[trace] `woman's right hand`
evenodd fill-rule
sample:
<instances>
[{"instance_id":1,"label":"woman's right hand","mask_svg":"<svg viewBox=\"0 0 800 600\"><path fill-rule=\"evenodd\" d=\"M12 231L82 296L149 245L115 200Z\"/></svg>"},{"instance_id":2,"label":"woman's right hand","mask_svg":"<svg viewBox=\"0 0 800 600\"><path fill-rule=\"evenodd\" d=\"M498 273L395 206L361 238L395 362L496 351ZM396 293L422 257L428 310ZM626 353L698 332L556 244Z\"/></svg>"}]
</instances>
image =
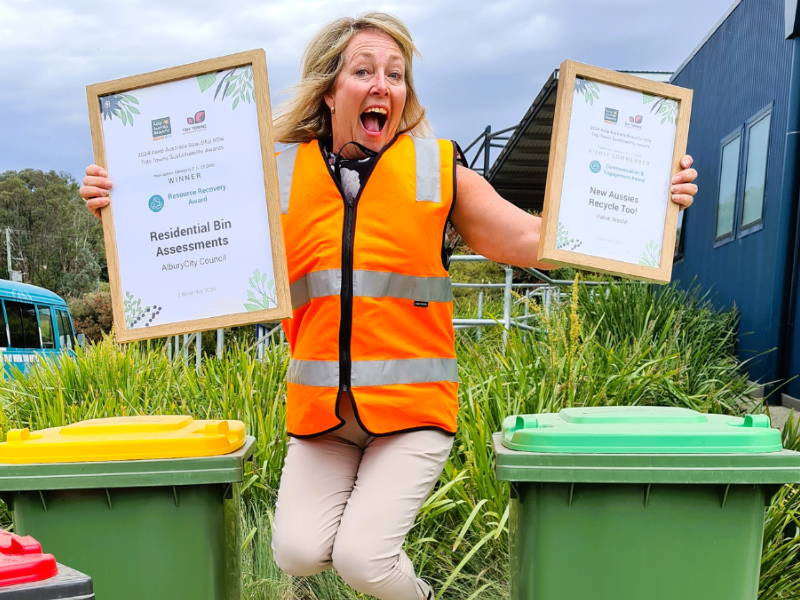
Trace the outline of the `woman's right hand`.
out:
<instances>
[{"instance_id":1,"label":"woman's right hand","mask_svg":"<svg viewBox=\"0 0 800 600\"><path fill-rule=\"evenodd\" d=\"M106 206L109 202L108 194L113 184L108 178L107 171L97 165L93 164L86 168L86 176L83 181L84 186L80 187L79 194L86 202L86 206L96 217L101 218L101 209Z\"/></svg>"}]
</instances>

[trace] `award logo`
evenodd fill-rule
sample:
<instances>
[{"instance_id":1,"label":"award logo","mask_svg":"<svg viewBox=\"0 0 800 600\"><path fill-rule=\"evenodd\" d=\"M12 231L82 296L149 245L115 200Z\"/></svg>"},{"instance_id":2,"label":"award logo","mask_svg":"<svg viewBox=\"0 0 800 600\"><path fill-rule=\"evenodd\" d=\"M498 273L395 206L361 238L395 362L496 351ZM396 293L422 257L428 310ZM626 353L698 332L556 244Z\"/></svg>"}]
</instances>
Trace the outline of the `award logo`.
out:
<instances>
[{"instance_id":1,"label":"award logo","mask_svg":"<svg viewBox=\"0 0 800 600\"><path fill-rule=\"evenodd\" d=\"M590 163L589 167L592 173L598 173L601 169L601 163L595 160Z\"/></svg>"},{"instance_id":2,"label":"award logo","mask_svg":"<svg viewBox=\"0 0 800 600\"><path fill-rule=\"evenodd\" d=\"M195 113L194 117L187 117L187 123L191 126L182 128L182 132L184 135L206 130L208 126L204 123L205 119L205 111L202 110Z\"/></svg>"},{"instance_id":3,"label":"award logo","mask_svg":"<svg viewBox=\"0 0 800 600\"><path fill-rule=\"evenodd\" d=\"M604 123L613 124L617 123L619 111L616 109L606 107L604 115Z\"/></svg>"},{"instance_id":4,"label":"award logo","mask_svg":"<svg viewBox=\"0 0 800 600\"><path fill-rule=\"evenodd\" d=\"M187 122L189 125L202 123L205 119L205 111L201 110L196 113L194 117L187 117Z\"/></svg>"},{"instance_id":5,"label":"award logo","mask_svg":"<svg viewBox=\"0 0 800 600\"><path fill-rule=\"evenodd\" d=\"M148 206L152 212L158 212L162 210L164 206L164 202L163 198L159 195L154 195L149 199Z\"/></svg>"},{"instance_id":6,"label":"award logo","mask_svg":"<svg viewBox=\"0 0 800 600\"><path fill-rule=\"evenodd\" d=\"M153 140L156 141L171 137L171 125L169 117L157 119L151 121Z\"/></svg>"},{"instance_id":7,"label":"award logo","mask_svg":"<svg viewBox=\"0 0 800 600\"><path fill-rule=\"evenodd\" d=\"M634 116L629 116L629 121L624 123L625 127L637 129L642 129L641 124L643 120L642 115L638 115Z\"/></svg>"}]
</instances>

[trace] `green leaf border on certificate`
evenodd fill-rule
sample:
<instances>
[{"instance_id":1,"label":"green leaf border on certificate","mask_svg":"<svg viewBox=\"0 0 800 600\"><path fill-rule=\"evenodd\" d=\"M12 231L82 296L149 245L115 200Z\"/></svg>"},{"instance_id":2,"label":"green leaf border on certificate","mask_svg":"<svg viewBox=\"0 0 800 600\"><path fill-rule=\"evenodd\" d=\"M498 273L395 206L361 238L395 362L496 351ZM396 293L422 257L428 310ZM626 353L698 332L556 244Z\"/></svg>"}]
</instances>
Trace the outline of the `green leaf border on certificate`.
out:
<instances>
[{"instance_id":1,"label":"green leaf border on certificate","mask_svg":"<svg viewBox=\"0 0 800 600\"><path fill-rule=\"evenodd\" d=\"M674 125L678 115L678 102L672 99L665 98L643 93L643 104L654 103L650 110L650 114L661 115L660 124L668 123Z\"/></svg>"},{"instance_id":2,"label":"green leaf border on certificate","mask_svg":"<svg viewBox=\"0 0 800 600\"><path fill-rule=\"evenodd\" d=\"M586 103L593 105L594 100L599 98L600 89L596 82L586 79L576 77L575 84L575 93L582 95Z\"/></svg>"},{"instance_id":3,"label":"green leaf border on certificate","mask_svg":"<svg viewBox=\"0 0 800 600\"><path fill-rule=\"evenodd\" d=\"M650 240L646 245L641 259L639 260L639 264L641 265L658 268L660 266L661 254L661 246L654 240Z\"/></svg>"},{"instance_id":4,"label":"green leaf border on certificate","mask_svg":"<svg viewBox=\"0 0 800 600\"><path fill-rule=\"evenodd\" d=\"M255 99L252 66L248 65L241 67L236 67L227 71L220 71L213 73L207 73L196 76L201 93L205 92L216 84L213 102L219 98L223 102L227 97L232 99L231 109L235 110L241 100L250 104Z\"/></svg>"},{"instance_id":5,"label":"green leaf border on certificate","mask_svg":"<svg viewBox=\"0 0 800 600\"><path fill-rule=\"evenodd\" d=\"M134 124L133 114L139 115L140 113L135 105L139 105L137 98L130 94L118 93L99 98L100 106L100 110L104 120L112 120L115 116L121 121L123 126Z\"/></svg>"},{"instance_id":6,"label":"green leaf border on certificate","mask_svg":"<svg viewBox=\"0 0 800 600\"><path fill-rule=\"evenodd\" d=\"M160 313L162 308L161 306L151 305L142 306L141 299L134 297L130 292L126 292L124 301L125 319L129 328L144 327L150 326L156 319Z\"/></svg>"},{"instance_id":7,"label":"green leaf border on certificate","mask_svg":"<svg viewBox=\"0 0 800 600\"><path fill-rule=\"evenodd\" d=\"M268 276L267 273L260 273L260 269L256 269L253 274L248 280L250 288L247 292L247 300L244 305L248 311L265 310L277 306L274 278L267 280Z\"/></svg>"}]
</instances>

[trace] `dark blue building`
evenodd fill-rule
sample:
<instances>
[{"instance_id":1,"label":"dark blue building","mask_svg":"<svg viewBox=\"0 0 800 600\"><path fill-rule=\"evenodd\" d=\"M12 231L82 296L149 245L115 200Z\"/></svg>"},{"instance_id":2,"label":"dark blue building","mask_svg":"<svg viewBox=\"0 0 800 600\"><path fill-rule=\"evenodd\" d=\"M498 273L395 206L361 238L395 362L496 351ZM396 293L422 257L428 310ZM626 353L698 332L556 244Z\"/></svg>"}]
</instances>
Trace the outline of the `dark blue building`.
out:
<instances>
[{"instance_id":1,"label":"dark blue building","mask_svg":"<svg viewBox=\"0 0 800 600\"><path fill-rule=\"evenodd\" d=\"M738 0L670 79L672 83L695 90L687 151L694 157L700 191L682 220L673 275L686 288L694 281L705 289L711 289L714 301L721 309L735 305L741 313L739 353L741 359L753 359L749 369L752 379L763 382L782 381L800 374L800 307L797 296L800 283L800 152L800 12L797 0ZM792 405L800 396L800 377L783 386L784 402Z\"/></svg>"},{"instance_id":2,"label":"dark blue building","mask_svg":"<svg viewBox=\"0 0 800 600\"><path fill-rule=\"evenodd\" d=\"M699 174L699 189L694 205L680 216L673 277L685 288L695 284L709 291L717 307L723 310L735 305L741 316L738 350L741 360L747 360L751 378L762 383L789 381L770 400L800 408L800 185L800 0L737 0L675 73L633 72L638 76L672 83L694 90L688 148ZM481 149L501 148L497 158L484 174L500 195L522 208L541 211L546 183L558 79L557 69L550 77L519 124L485 138ZM508 140L504 145L493 140Z\"/></svg>"}]
</instances>

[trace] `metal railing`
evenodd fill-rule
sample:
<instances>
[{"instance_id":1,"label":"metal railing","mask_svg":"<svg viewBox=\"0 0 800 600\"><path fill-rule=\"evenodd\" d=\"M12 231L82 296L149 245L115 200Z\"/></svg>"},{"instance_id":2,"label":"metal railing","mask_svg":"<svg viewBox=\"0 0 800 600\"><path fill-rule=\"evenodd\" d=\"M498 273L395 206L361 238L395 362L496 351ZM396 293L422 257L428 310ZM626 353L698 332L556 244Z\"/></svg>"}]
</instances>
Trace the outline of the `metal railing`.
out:
<instances>
[{"instance_id":1,"label":"metal railing","mask_svg":"<svg viewBox=\"0 0 800 600\"><path fill-rule=\"evenodd\" d=\"M502 344L504 353L507 344L508 334L512 327L524 331L535 331L534 327L526 322L537 316L529 313L529 303L537 298L546 314L553 302L564 298L563 287L572 285L574 281L553 279L540 270L530 267L520 268L539 279L542 283L525 283L513 281L513 267L506 265L500 265L505 271L505 281L501 283L451 283L454 289L479 289L477 318L461 318L454 316L453 321L454 330L477 328L477 337L481 340L483 327L503 326ZM202 356L201 336L198 332L168 338L164 350L170 360L182 357L184 362L188 367L190 356L190 348L194 344L194 352L195 368L200 372ZM258 325L256 341L250 349L255 352L259 360L263 360L265 346L277 337L281 345L285 343L284 333L279 321ZM503 320L484 318L484 290L503 289ZM482 255L456 255L451 257L451 262L494 262ZM216 329L216 358L223 358L225 337L224 329ZM511 316L514 304L524 303L524 314L520 316ZM581 286L605 286L607 282L580 281ZM523 299L514 299L512 290L521 290Z\"/></svg>"},{"instance_id":2,"label":"metal railing","mask_svg":"<svg viewBox=\"0 0 800 600\"><path fill-rule=\"evenodd\" d=\"M510 135L504 135L517 129L518 125L506 128L496 132L491 132L491 127L489 124L485 129L464 151L464 158L468 163L470 168L487 178L491 163L491 148L503 149L506 142L510 139ZM466 156L471 149L477 145L480 142L475 155L471 161ZM475 166L482 154L483 156L483 167L478 167ZM497 143L497 141L503 141L504 143Z\"/></svg>"},{"instance_id":3,"label":"metal railing","mask_svg":"<svg viewBox=\"0 0 800 600\"><path fill-rule=\"evenodd\" d=\"M553 279L540 270L530 267L520 268L539 279L543 283L513 283L513 266L501 265L505 272L505 283L453 283L453 288L467 288L480 289L478 300L478 318L474 319L453 317L454 329L462 329L474 327L500 326L504 328L502 341L504 353L507 343L508 333L512 327L525 331L533 331L534 327L524 322L537 317L529 313L529 305L533 298L539 297L544 313L548 312L553 302L562 299L565 294L561 291L563 287L573 285L574 281ZM503 288L503 321L483 318L484 290ZM456 255L451 257L451 262L494 262L481 255ZM516 317L511 316L512 306L520 302L524 304L524 315ZM606 286L607 282L580 281L579 285L591 287ZM512 289L524 290L522 301L513 299ZM478 329L477 339L481 339L481 329Z\"/></svg>"},{"instance_id":4,"label":"metal railing","mask_svg":"<svg viewBox=\"0 0 800 600\"><path fill-rule=\"evenodd\" d=\"M512 288L517 287L530 287L537 284L513 284L513 268L504 264L505 280L504 284L480 283L452 283L454 288L464 288L481 289L478 300L478 318L474 319L453 317L453 325L455 329L494 326L502 324L503 328L503 350L507 343L508 332L512 326L524 330L532 331L533 327L525 323L521 323L519 319L511 317L512 297ZM483 318L483 290L493 288L503 288L503 319L501 323L495 320ZM451 257L451 262L490 262L485 257L478 255L457 255Z\"/></svg>"},{"instance_id":5,"label":"metal railing","mask_svg":"<svg viewBox=\"0 0 800 600\"><path fill-rule=\"evenodd\" d=\"M184 362L188 367L190 349L193 342L195 346L195 367L198 373L200 372L202 356L201 337L202 332L172 336L167 338L166 344L164 349L169 360L177 359L182 354ZM218 350L217 357L220 358L223 354ZM219 332L223 330L218 330L218 344L219 342Z\"/></svg>"}]
</instances>

